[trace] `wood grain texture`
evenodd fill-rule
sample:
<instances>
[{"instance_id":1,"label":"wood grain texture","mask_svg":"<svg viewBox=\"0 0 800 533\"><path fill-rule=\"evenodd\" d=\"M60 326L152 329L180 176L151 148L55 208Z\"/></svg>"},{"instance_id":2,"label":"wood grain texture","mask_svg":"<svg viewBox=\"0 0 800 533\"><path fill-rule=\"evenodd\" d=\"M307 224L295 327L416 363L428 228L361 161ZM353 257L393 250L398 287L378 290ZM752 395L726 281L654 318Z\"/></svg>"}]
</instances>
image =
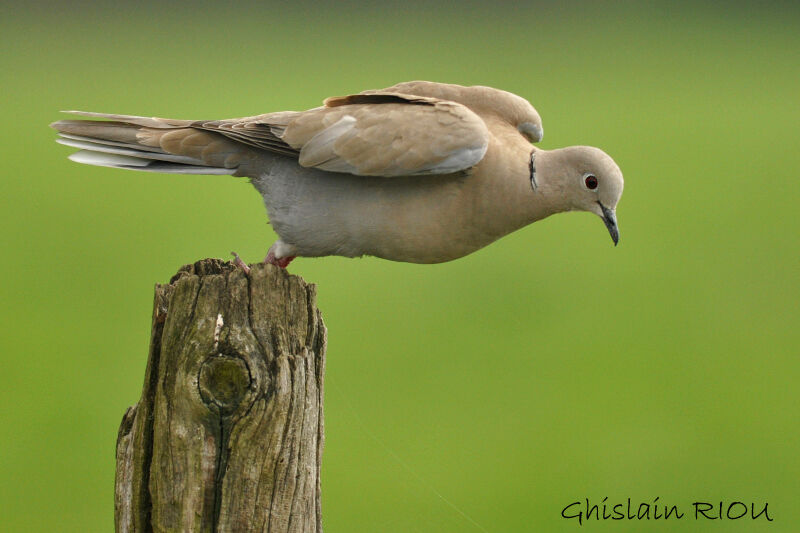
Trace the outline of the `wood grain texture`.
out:
<instances>
[{"instance_id":1,"label":"wood grain texture","mask_svg":"<svg viewBox=\"0 0 800 533\"><path fill-rule=\"evenodd\" d=\"M316 301L316 287L271 265L253 265L249 276L224 261L209 259L182 268L167 285L156 285L149 358L140 402L125 413L118 435L115 504L115 523L117 532L321 532L320 489L320 466L323 441L322 397L326 332Z\"/></svg>"}]
</instances>

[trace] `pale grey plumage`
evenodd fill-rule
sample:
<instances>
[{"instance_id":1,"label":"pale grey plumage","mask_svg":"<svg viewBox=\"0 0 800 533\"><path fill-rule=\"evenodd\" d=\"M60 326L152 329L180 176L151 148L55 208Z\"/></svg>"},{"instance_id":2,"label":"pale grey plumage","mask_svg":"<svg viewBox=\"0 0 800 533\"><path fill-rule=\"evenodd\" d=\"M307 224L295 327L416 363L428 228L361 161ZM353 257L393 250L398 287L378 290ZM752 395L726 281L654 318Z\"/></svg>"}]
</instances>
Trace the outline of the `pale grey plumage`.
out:
<instances>
[{"instance_id":1,"label":"pale grey plumage","mask_svg":"<svg viewBox=\"0 0 800 533\"><path fill-rule=\"evenodd\" d=\"M82 163L138 170L247 176L262 195L273 226L281 239L271 248L270 259L284 266L292 256L371 255L398 261L433 263L460 258L523 226L557 212L579 210L594 212L604 219L616 243L617 237L615 209L623 188L622 174L611 158L599 149L581 146L549 151L539 150L529 143L541 140L542 128L538 112L522 97L487 87L468 87L427 82L407 82L385 89L325 100L325 106L302 112L280 112L239 119L212 121L193 121L82 113L91 117L108 118L110 122L73 120L54 123L61 134L60 143L81 149L70 158Z\"/></svg>"}]
</instances>

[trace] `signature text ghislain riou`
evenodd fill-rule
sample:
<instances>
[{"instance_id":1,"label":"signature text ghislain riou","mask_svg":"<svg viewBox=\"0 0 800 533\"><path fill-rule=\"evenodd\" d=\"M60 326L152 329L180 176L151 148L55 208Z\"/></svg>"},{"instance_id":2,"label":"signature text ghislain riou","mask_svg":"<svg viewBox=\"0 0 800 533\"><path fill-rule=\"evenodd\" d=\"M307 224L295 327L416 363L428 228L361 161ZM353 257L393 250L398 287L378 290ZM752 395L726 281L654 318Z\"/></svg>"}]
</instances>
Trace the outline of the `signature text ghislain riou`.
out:
<instances>
[{"instance_id":1,"label":"signature text ghislain riou","mask_svg":"<svg viewBox=\"0 0 800 533\"><path fill-rule=\"evenodd\" d=\"M600 503L594 504L587 497L583 502L579 501L571 502L562 509L561 514L562 518L576 520L579 525L592 520L679 520L687 516L696 520L737 520L741 519L774 521L770 515L767 502L757 504L750 502L746 503L739 501L725 502L721 501L717 502L696 501L685 511L681 511L678 506L660 503L658 496L650 503L643 502L639 503L632 502L631 498L619 503L609 502L606 496Z\"/></svg>"}]
</instances>

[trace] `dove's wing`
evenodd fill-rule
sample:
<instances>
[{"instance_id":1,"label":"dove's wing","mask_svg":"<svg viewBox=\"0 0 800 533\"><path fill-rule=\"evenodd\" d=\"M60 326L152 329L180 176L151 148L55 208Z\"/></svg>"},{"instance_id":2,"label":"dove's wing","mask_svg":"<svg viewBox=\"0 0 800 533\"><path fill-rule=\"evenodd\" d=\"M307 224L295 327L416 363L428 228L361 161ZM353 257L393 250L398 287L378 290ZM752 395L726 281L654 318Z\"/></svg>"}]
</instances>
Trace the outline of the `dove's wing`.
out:
<instances>
[{"instance_id":1,"label":"dove's wing","mask_svg":"<svg viewBox=\"0 0 800 533\"><path fill-rule=\"evenodd\" d=\"M302 112L281 112L240 119L193 123L191 127L219 132L233 140L266 150L296 157L300 165L335 172L386 177L410 175L451 173L471 168L482 159L488 146L489 132L482 119L465 106L451 101L387 92L375 92L327 99L324 106Z\"/></svg>"}]
</instances>

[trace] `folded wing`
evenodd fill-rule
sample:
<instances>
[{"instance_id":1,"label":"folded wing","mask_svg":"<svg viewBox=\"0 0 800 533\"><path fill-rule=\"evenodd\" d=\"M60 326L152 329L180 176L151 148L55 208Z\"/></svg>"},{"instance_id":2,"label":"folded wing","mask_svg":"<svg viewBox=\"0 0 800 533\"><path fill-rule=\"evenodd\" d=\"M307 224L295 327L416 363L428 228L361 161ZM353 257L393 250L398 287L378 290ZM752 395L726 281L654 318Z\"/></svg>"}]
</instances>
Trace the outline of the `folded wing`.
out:
<instances>
[{"instance_id":1,"label":"folded wing","mask_svg":"<svg viewBox=\"0 0 800 533\"><path fill-rule=\"evenodd\" d=\"M297 158L301 166L358 175L391 177L408 175L453 173L471 168L482 159L488 146L489 132L483 120L466 106L451 101L387 92L375 92L327 99L324 106L306 111L273 113L245 119L193 123L192 127L218 132L232 139L252 146Z\"/></svg>"},{"instance_id":2,"label":"folded wing","mask_svg":"<svg viewBox=\"0 0 800 533\"><path fill-rule=\"evenodd\" d=\"M303 166L320 168L324 170L362 175L388 177L425 174L444 174L465 170L477 164L483 157L488 146L489 135L487 127L481 118L466 107L455 102L384 93L376 95L357 95L327 100L325 107L305 112L290 122L282 135L282 140L299 151L299 163Z\"/></svg>"}]
</instances>

